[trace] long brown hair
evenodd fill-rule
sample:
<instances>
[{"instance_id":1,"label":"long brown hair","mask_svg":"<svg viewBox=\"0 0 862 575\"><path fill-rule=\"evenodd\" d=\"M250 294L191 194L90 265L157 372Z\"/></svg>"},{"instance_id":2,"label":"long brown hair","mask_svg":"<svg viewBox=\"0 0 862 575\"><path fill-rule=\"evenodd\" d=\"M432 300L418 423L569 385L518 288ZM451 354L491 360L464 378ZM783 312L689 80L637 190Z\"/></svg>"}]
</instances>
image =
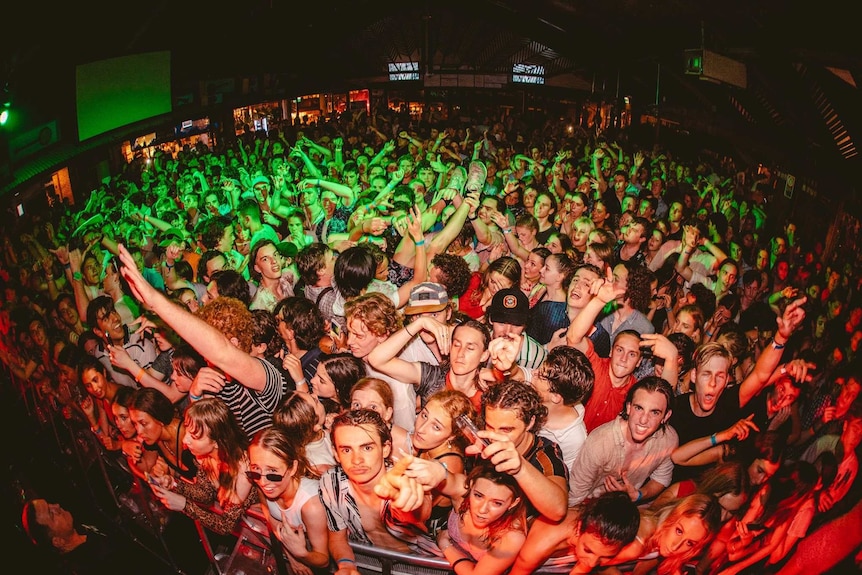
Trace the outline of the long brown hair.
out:
<instances>
[{"instance_id":1,"label":"long brown hair","mask_svg":"<svg viewBox=\"0 0 862 575\"><path fill-rule=\"evenodd\" d=\"M239 424L234 414L222 399L215 397L208 397L191 404L185 412L184 419L186 430L193 436L201 436L206 435L217 445L220 464L218 471L219 495L220 503L224 504L230 492L234 490L235 481L239 474L242 461L246 458L247 441L245 433Z\"/></svg>"},{"instance_id":2,"label":"long brown hair","mask_svg":"<svg viewBox=\"0 0 862 575\"><path fill-rule=\"evenodd\" d=\"M494 484L506 487L512 492L514 503L503 515L488 526L480 539L490 548L494 546L508 530L516 530L526 534L526 508L525 497L520 487L512 475L496 471L494 467L485 462L481 462L474 466L466 480L466 492L458 508L458 513L462 521L465 515L469 512L470 500L470 495L478 479L486 479Z\"/></svg>"},{"instance_id":3,"label":"long brown hair","mask_svg":"<svg viewBox=\"0 0 862 575\"><path fill-rule=\"evenodd\" d=\"M477 306L481 302L482 296L489 283L491 273L496 272L511 280L513 286L519 285L522 273L521 266L517 259L507 256L503 256L491 262L485 272L482 274L480 283L478 287L470 296L470 303Z\"/></svg>"}]
</instances>

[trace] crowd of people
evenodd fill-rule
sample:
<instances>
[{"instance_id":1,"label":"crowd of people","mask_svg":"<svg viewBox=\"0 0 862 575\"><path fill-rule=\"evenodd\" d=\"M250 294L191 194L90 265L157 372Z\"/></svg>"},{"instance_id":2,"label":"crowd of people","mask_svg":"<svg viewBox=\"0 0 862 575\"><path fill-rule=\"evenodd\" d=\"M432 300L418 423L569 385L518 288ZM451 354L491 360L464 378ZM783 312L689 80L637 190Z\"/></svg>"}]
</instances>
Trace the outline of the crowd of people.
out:
<instances>
[{"instance_id":1,"label":"crowd of people","mask_svg":"<svg viewBox=\"0 0 862 575\"><path fill-rule=\"evenodd\" d=\"M147 484L166 512L187 515L213 533L231 537L250 508L259 509L293 573L359 573L351 542L444 559L458 575L535 571L722 575L779 572L805 537L847 512L858 501L857 454L862 432L859 348L862 341L862 284L857 253L836 253L824 262L824 237L801 237L793 220L777 221L767 208L774 182L745 165L634 142L626 132L606 133L510 115L463 124L348 112L323 124L244 133L233 141L140 157L74 205L61 204L3 233L1 360L41 416L93 434L104 457ZM30 536L70 558L86 540L56 503L37 499L26 504L22 518Z\"/></svg>"}]
</instances>

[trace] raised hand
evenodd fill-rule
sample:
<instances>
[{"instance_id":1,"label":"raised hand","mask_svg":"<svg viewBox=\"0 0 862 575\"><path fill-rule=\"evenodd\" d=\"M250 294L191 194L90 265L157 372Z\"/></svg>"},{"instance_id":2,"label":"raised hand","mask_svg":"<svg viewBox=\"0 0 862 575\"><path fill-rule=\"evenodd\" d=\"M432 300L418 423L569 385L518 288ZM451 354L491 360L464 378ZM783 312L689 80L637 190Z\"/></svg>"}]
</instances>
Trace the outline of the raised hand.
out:
<instances>
[{"instance_id":1,"label":"raised hand","mask_svg":"<svg viewBox=\"0 0 862 575\"><path fill-rule=\"evenodd\" d=\"M794 359L783 366L786 374L798 382L811 381L813 376L809 374L809 370L813 370L817 367L815 363L808 362L802 359Z\"/></svg>"},{"instance_id":2,"label":"raised hand","mask_svg":"<svg viewBox=\"0 0 862 575\"><path fill-rule=\"evenodd\" d=\"M407 231L414 242L418 242L424 239L422 227L422 214L418 207L414 205L410 210L410 212L406 218L406 227Z\"/></svg>"},{"instance_id":3,"label":"raised hand","mask_svg":"<svg viewBox=\"0 0 862 575\"><path fill-rule=\"evenodd\" d=\"M752 421L754 416L753 414L744 419L741 419L728 428L716 434L717 439L722 442L726 442L735 439L739 441L745 440L750 435L751 431L758 432L760 431L759 427Z\"/></svg>"},{"instance_id":4,"label":"raised hand","mask_svg":"<svg viewBox=\"0 0 862 575\"><path fill-rule=\"evenodd\" d=\"M161 296L159 291L155 288L146 280L138 269L134 260L131 255L121 243L118 247L120 260L122 264L120 272L128 284L135 298L148 308L152 306L156 298Z\"/></svg>"},{"instance_id":5,"label":"raised hand","mask_svg":"<svg viewBox=\"0 0 862 575\"><path fill-rule=\"evenodd\" d=\"M676 347L668 338L661 334L645 334L641 334L641 346L651 348L654 357L658 357L664 359L665 361L676 360L678 356L678 351Z\"/></svg>"},{"instance_id":6,"label":"raised hand","mask_svg":"<svg viewBox=\"0 0 862 575\"><path fill-rule=\"evenodd\" d=\"M409 324L410 328L408 332L416 334L420 331L426 331L434 336L442 355L448 355L450 351L451 339L449 327L446 324L442 323L431 317L426 316L418 318Z\"/></svg>"},{"instance_id":7,"label":"raised hand","mask_svg":"<svg viewBox=\"0 0 862 575\"><path fill-rule=\"evenodd\" d=\"M55 249L48 249L49 252L53 254L62 265L70 264L70 253L67 246L60 246Z\"/></svg>"},{"instance_id":8,"label":"raised hand","mask_svg":"<svg viewBox=\"0 0 862 575\"><path fill-rule=\"evenodd\" d=\"M425 490L421 483L405 474L414 458L409 454L400 459L395 464L380 480L374 487L374 491L379 497L392 500L392 506L396 509L408 512L417 509L422 506L425 501Z\"/></svg>"},{"instance_id":9,"label":"raised hand","mask_svg":"<svg viewBox=\"0 0 862 575\"><path fill-rule=\"evenodd\" d=\"M598 278L592 282L590 289L590 293L598 299L604 304L614 300L621 296L625 293L625 289L617 286L614 281L612 271L609 267L604 278Z\"/></svg>"},{"instance_id":10,"label":"raised hand","mask_svg":"<svg viewBox=\"0 0 862 575\"><path fill-rule=\"evenodd\" d=\"M804 296L787 305L782 315L777 320L777 333L781 335L786 341L801 324L805 317L805 312L804 305L808 298Z\"/></svg>"},{"instance_id":11,"label":"raised hand","mask_svg":"<svg viewBox=\"0 0 862 575\"><path fill-rule=\"evenodd\" d=\"M523 335L519 334L508 334L508 335L496 338L490 341L488 345L491 360L494 367L501 371L508 371L514 366L523 341Z\"/></svg>"},{"instance_id":12,"label":"raised hand","mask_svg":"<svg viewBox=\"0 0 862 575\"><path fill-rule=\"evenodd\" d=\"M487 439L489 443L480 449L478 444L473 444L465 448L465 453L470 455L479 453L483 459L490 461L495 467L496 471L512 475L516 475L520 472L523 462L521 457L515 445L507 435L486 430L479 430L478 434L480 438Z\"/></svg>"}]
</instances>

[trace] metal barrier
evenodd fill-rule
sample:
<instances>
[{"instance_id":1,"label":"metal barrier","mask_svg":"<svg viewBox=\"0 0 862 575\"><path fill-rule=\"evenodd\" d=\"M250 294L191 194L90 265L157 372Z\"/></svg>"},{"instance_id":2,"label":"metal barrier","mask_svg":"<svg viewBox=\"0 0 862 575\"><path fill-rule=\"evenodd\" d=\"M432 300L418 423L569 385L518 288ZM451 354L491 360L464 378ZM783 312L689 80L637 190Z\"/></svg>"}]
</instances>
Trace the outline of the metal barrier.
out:
<instances>
[{"instance_id":1,"label":"metal barrier","mask_svg":"<svg viewBox=\"0 0 862 575\"><path fill-rule=\"evenodd\" d=\"M409 554L384 548L355 543L350 543L355 555L358 568L364 573L379 573L383 575L439 575L452 572L449 562L443 558ZM242 555L244 548L250 547L252 553L263 545L268 545L272 560L266 566L271 572L277 569L271 564L281 556L278 552L272 553L273 549L280 549L280 543L274 538L267 539L270 535L266 521L257 504L249 508L241 521L241 530L234 556ZM575 563L562 559L546 566L536 572L545 575L568 573ZM253 554L254 560L262 560L266 563L269 558L264 555ZM226 574L234 572L230 569L233 564L233 559L224 572ZM243 571L250 574L255 572L248 571L246 566Z\"/></svg>"},{"instance_id":2,"label":"metal barrier","mask_svg":"<svg viewBox=\"0 0 862 575\"><path fill-rule=\"evenodd\" d=\"M46 406L41 405L30 389L16 381L16 385L29 416L38 422L44 431L56 441L59 452L66 457L68 463L79 469L87 485L82 485L104 515L148 552L160 558L178 574L185 574L173 559L168 543L163 536L165 514L176 514L152 508L154 500L146 486L127 469L113 461L114 454L106 451L96 437L87 429L80 429ZM199 522L195 521L201 545L210 563L209 575L258 575L291 575L281 550L281 545L269 530L259 506L253 506L243 516L235 532L238 541L228 555L216 553L206 530ZM357 566L363 573L387 575L438 575L453 573L449 564L444 558L413 555L379 547L350 543L356 556ZM568 573L572 565L541 568L537 573L544 574ZM117 473L127 474L131 488L118 490L116 483ZM146 533L148 542L141 540L141 529Z\"/></svg>"}]
</instances>

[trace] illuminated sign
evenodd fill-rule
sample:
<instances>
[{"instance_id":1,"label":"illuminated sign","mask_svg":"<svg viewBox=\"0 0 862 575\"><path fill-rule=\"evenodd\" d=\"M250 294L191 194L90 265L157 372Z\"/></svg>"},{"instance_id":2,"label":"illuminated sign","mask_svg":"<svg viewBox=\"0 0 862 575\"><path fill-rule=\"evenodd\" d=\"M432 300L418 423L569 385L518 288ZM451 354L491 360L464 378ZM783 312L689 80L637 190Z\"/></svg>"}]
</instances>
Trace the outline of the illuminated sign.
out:
<instances>
[{"instance_id":1,"label":"illuminated sign","mask_svg":"<svg viewBox=\"0 0 862 575\"><path fill-rule=\"evenodd\" d=\"M389 79L391 81L414 81L420 79L418 62L398 62L396 63L388 63Z\"/></svg>"},{"instance_id":2,"label":"illuminated sign","mask_svg":"<svg viewBox=\"0 0 862 575\"><path fill-rule=\"evenodd\" d=\"M544 67L540 65L520 64L514 64L512 71L512 83L535 84L541 85L545 83L545 71Z\"/></svg>"}]
</instances>

